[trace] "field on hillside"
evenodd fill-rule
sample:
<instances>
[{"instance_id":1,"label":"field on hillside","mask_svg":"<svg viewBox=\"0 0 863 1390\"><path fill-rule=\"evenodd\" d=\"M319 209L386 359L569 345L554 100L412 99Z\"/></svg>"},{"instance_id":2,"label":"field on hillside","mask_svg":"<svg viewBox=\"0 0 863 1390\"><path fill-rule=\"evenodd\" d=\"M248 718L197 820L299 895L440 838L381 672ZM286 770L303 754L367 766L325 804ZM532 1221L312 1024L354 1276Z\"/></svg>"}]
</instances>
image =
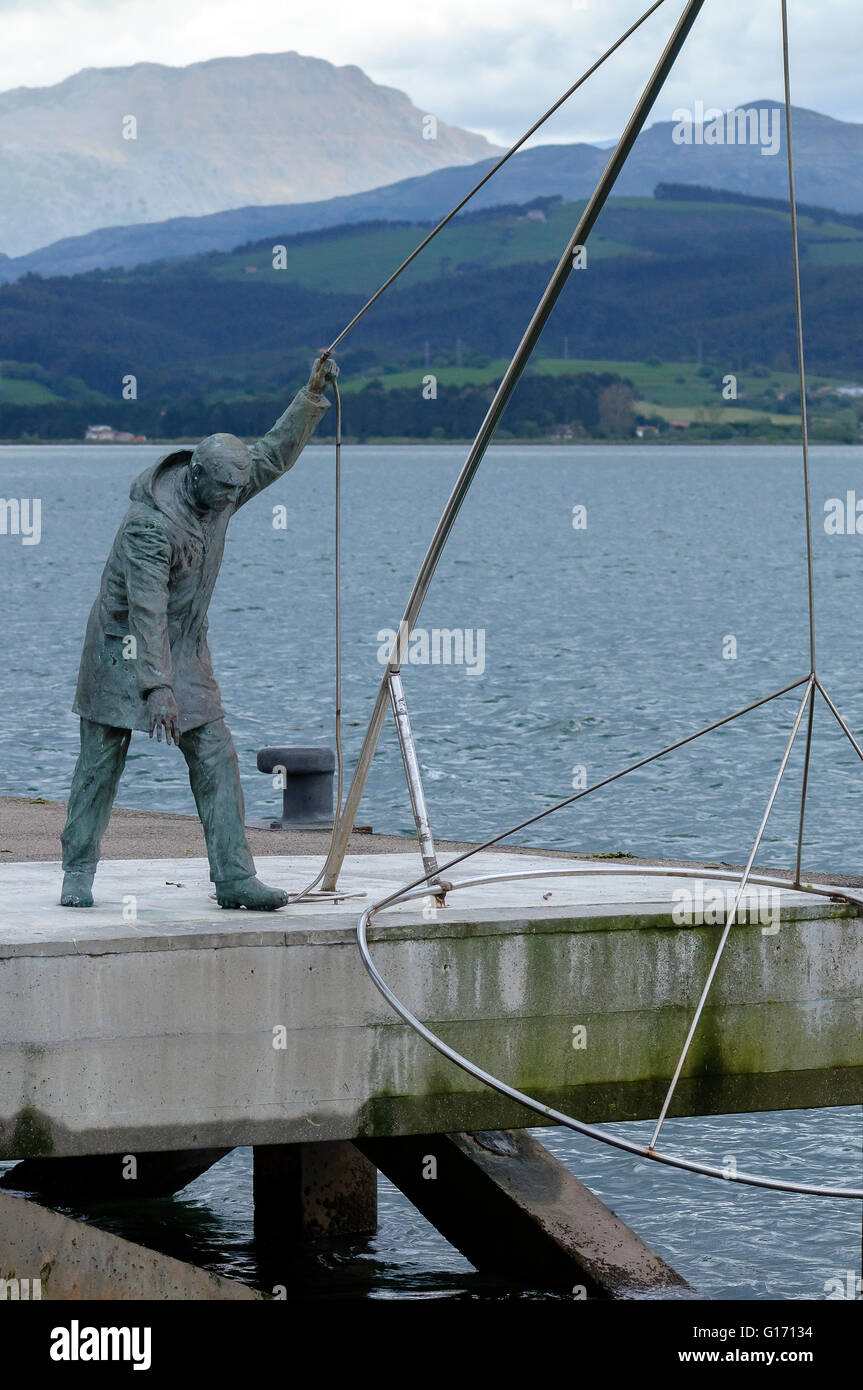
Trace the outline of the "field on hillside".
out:
<instances>
[{"instance_id":1,"label":"field on hillside","mask_svg":"<svg viewBox=\"0 0 863 1390\"><path fill-rule=\"evenodd\" d=\"M38 381L0 376L0 404L40 405L54 403L63 398L43 383Z\"/></svg>"},{"instance_id":2,"label":"field on hillside","mask_svg":"<svg viewBox=\"0 0 863 1390\"><path fill-rule=\"evenodd\" d=\"M717 405L717 371L691 362L646 363L615 359L571 359L539 357L532 360L528 370L543 375L567 375L585 372L610 372L630 381L640 399L661 408L688 410ZM508 365L507 359L497 359L481 366L436 366L358 376L344 375L339 381L344 395L362 389L375 379L388 389L418 385L425 372L432 372L440 384L456 386L472 384L497 384ZM798 383L797 372L768 371L760 367L757 375L744 369L738 375L738 400L745 400L747 396L762 395L768 388L788 395L797 391ZM807 382L811 389L843 384L838 378L810 375Z\"/></svg>"},{"instance_id":3,"label":"field on hillside","mask_svg":"<svg viewBox=\"0 0 863 1390\"><path fill-rule=\"evenodd\" d=\"M334 291L371 293L417 245L428 229L421 226L378 224L339 227L282 239L275 237L229 254L214 253L200 260L203 268L216 279L235 280L254 275L265 282ZM787 248L790 220L781 210L729 203L617 198L608 204L587 247L588 262L619 256L651 257L675 252L685 255L739 243L743 255L750 239ZM465 271L558 260L584 209L584 201L458 217L429 245L399 279L402 288ZM817 265L863 264L863 229L830 220L829 214L822 219L800 215L799 232L804 258ZM274 269L274 246L284 246L281 268Z\"/></svg>"}]
</instances>

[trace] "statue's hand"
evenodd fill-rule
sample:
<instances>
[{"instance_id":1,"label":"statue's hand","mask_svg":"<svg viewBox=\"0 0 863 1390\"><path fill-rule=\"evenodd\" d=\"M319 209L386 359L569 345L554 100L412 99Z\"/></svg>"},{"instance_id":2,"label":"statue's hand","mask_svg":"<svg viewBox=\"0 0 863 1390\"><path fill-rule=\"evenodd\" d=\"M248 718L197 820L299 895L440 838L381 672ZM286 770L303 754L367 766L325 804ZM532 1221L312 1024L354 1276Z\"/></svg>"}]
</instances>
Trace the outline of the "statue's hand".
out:
<instances>
[{"instance_id":1,"label":"statue's hand","mask_svg":"<svg viewBox=\"0 0 863 1390\"><path fill-rule=\"evenodd\" d=\"M162 742L162 732L164 728L166 742L178 745L180 734L179 710L172 690L168 687L157 687L150 691L147 698L149 721L149 735L151 739L156 731L157 741Z\"/></svg>"},{"instance_id":2,"label":"statue's hand","mask_svg":"<svg viewBox=\"0 0 863 1390\"><path fill-rule=\"evenodd\" d=\"M322 392L325 386L336 379L339 370L337 365L332 357L323 358L319 356L314 363L308 384L308 390L317 394Z\"/></svg>"}]
</instances>

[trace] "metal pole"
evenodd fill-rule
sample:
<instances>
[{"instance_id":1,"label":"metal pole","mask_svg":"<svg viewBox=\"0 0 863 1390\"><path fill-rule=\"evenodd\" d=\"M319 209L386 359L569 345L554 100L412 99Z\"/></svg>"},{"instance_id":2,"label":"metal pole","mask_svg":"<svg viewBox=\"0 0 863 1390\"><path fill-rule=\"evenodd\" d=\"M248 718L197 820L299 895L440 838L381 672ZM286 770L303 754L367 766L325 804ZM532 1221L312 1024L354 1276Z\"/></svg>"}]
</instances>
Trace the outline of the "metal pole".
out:
<instances>
[{"instance_id":1,"label":"metal pole","mask_svg":"<svg viewBox=\"0 0 863 1390\"><path fill-rule=\"evenodd\" d=\"M397 671L389 675L390 694L417 833L420 845L424 871L428 877L437 877L438 865L421 776L419 762L413 738L401 676ZM443 892L435 895L438 906L446 906Z\"/></svg>"},{"instance_id":2,"label":"metal pole","mask_svg":"<svg viewBox=\"0 0 863 1390\"><path fill-rule=\"evenodd\" d=\"M414 625L448 536L496 427L573 267L574 250L584 245L616 181L705 0L689 0L607 166L534 313L526 331L499 386L440 519L414 585L402 621L409 633ZM389 697L389 673L399 668L392 660L381 682L349 791L324 871L324 890L334 890L381 730Z\"/></svg>"}]
</instances>

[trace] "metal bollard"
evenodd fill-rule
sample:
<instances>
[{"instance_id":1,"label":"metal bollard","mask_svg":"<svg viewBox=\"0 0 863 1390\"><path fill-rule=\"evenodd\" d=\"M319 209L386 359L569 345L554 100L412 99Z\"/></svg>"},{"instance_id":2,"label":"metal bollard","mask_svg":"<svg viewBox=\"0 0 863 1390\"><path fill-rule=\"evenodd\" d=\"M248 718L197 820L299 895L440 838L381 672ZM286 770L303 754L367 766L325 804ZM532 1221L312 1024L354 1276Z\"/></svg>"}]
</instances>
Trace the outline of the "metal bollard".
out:
<instances>
[{"instance_id":1,"label":"metal bollard","mask_svg":"<svg viewBox=\"0 0 863 1390\"><path fill-rule=\"evenodd\" d=\"M299 830L332 829L335 758L334 749L322 746L265 747L256 754L258 771L279 776L283 794L282 818L271 820L271 827Z\"/></svg>"}]
</instances>

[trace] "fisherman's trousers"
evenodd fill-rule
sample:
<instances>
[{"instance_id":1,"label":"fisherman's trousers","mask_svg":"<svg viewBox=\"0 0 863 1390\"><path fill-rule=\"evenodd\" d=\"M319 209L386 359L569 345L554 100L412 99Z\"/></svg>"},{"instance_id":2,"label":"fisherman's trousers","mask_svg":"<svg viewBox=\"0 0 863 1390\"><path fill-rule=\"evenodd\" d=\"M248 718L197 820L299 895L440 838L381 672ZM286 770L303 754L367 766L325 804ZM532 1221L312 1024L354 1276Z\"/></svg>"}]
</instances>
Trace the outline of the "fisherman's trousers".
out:
<instances>
[{"instance_id":1,"label":"fisherman's trousers","mask_svg":"<svg viewBox=\"0 0 863 1390\"><path fill-rule=\"evenodd\" d=\"M244 802L237 758L231 735L222 717L180 734L179 746L188 766L190 783L205 835L211 878L218 883L255 876L255 866L244 830ZM99 859L101 844L126 759L132 731L81 718L81 749L72 779L66 824L61 837L64 871L94 872Z\"/></svg>"}]
</instances>

